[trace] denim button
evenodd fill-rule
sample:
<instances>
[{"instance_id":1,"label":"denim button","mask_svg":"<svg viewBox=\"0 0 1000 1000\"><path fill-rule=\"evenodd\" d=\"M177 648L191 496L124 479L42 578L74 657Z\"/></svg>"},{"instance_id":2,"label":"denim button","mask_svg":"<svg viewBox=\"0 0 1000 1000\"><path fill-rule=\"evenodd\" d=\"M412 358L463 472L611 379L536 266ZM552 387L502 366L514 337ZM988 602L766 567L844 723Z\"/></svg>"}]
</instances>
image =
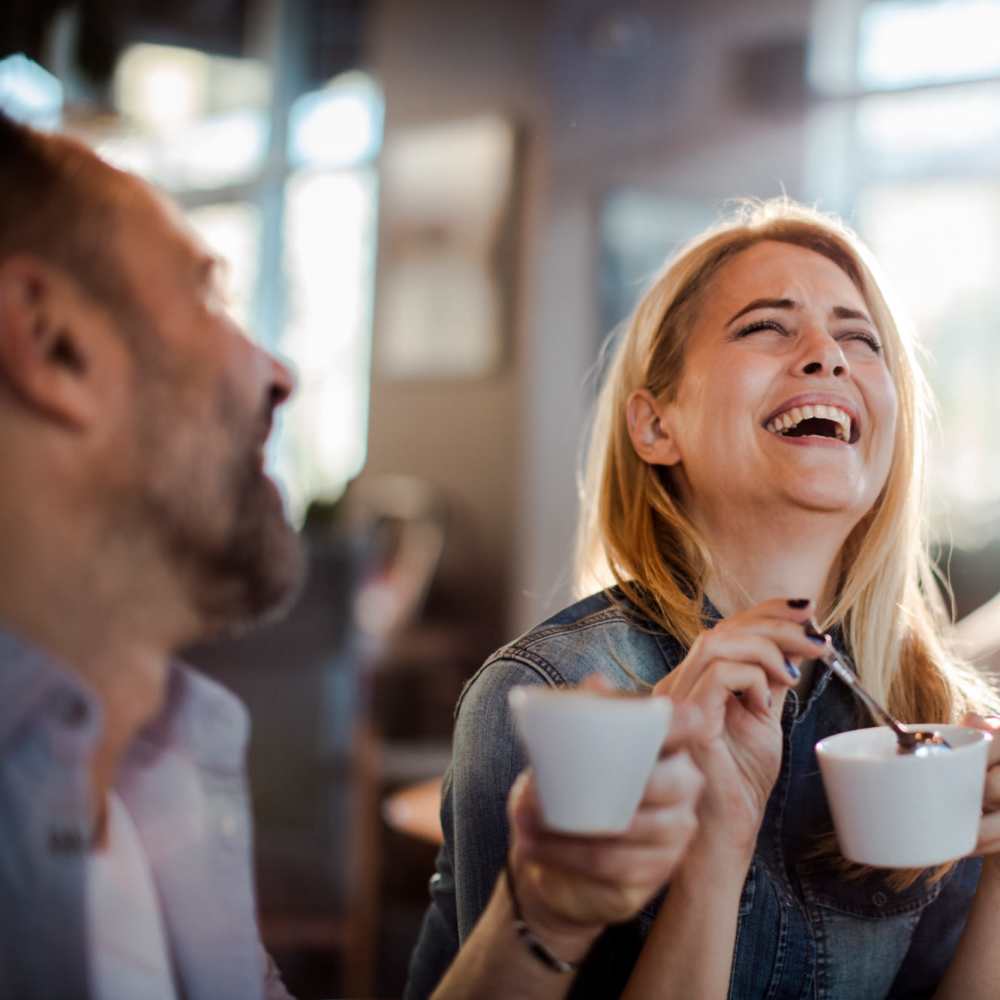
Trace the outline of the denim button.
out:
<instances>
[{"instance_id":1,"label":"denim button","mask_svg":"<svg viewBox=\"0 0 1000 1000\"><path fill-rule=\"evenodd\" d=\"M87 704L82 698L76 697L70 697L63 705L60 714L62 721L69 727L77 728L86 722L89 716L89 710Z\"/></svg>"},{"instance_id":2,"label":"denim button","mask_svg":"<svg viewBox=\"0 0 1000 1000\"><path fill-rule=\"evenodd\" d=\"M872 901L876 907L880 907L884 906L888 899L887 894L881 891L878 891L872 895Z\"/></svg>"}]
</instances>

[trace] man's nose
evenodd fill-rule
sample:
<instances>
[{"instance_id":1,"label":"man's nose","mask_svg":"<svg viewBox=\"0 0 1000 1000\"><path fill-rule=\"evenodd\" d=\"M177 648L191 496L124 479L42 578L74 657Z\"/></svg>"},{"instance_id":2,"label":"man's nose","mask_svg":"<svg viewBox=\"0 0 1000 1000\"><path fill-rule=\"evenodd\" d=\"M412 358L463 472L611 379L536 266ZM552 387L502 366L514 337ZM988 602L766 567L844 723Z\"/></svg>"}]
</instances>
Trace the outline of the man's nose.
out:
<instances>
[{"instance_id":1,"label":"man's nose","mask_svg":"<svg viewBox=\"0 0 1000 1000\"><path fill-rule=\"evenodd\" d=\"M296 378L291 369L283 362L274 356L265 352L265 362L269 368L268 375L269 384L268 393L272 411L276 409L286 402L294 392L296 387Z\"/></svg>"}]
</instances>

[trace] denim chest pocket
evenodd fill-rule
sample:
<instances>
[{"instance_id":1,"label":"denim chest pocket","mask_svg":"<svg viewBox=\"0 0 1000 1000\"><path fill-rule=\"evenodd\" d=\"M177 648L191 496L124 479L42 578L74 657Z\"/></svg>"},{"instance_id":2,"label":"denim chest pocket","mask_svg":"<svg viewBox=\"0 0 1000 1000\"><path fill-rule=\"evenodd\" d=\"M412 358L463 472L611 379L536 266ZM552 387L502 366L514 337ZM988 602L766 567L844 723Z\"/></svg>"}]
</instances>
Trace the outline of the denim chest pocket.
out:
<instances>
[{"instance_id":1,"label":"denim chest pocket","mask_svg":"<svg viewBox=\"0 0 1000 1000\"><path fill-rule=\"evenodd\" d=\"M904 915L919 914L939 896L942 882L928 885L922 879L904 890L896 891L879 876L852 879L832 869L828 860L797 865L805 900L809 905L868 920L886 919Z\"/></svg>"},{"instance_id":2,"label":"denim chest pocket","mask_svg":"<svg viewBox=\"0 0 1000 1000\"><path fill-rule=\"evenodd\" d=\"M801 866L799 872L805 901L817 951L816 997L821 1000L876 1000L887 995L910 946L914 930L923 912L938 896L941 884L930 886L921 881L898 893L877 877L851 880L832 871L828 863L814 867Z\"/></svg>"}]
</instances>

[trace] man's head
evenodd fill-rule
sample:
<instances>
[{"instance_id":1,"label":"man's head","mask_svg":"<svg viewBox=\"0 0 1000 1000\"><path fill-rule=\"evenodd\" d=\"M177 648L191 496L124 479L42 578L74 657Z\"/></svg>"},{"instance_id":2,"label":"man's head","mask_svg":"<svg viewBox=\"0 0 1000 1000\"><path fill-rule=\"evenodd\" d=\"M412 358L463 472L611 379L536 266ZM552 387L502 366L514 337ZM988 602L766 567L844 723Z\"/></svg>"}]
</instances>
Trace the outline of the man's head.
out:
<instances>
[{"instance_id":1,"label":"man's head","mask_svg":"<svg viewBox=\"0 0 1000 1000\"><path fill-rule=\"evenodd\" d=\"M255 618L287 598L301 574L302 554L273 484L263 473L263 453L274 412L293 390L288 370L247 339L223 306L218 261L207 252L171 205L134 177L111 168L85 148L63 137L42 135L0 117L0 418L8 427L34 480L57 490L72 482L112 552L131 554L124 563L144 580L159 581L151 591L171 607L148 609L190 622L192 635Z\"/></svg>"}]
</instances>

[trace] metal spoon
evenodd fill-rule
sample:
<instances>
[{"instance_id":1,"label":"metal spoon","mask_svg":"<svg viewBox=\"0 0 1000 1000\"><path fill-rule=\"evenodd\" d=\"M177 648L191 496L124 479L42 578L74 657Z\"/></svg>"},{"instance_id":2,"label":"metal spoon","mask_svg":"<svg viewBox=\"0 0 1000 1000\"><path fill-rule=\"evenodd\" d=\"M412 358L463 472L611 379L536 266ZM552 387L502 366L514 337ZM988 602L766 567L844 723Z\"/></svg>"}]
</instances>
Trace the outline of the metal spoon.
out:
<instances>
[{"instance_id":1,"label":"metal spoon","mask_svg":"<svg viewBox=\"0 0 1000 1000\"><path fill-rule=\"evenodd\" d=\"M861 685L855 673L846 665L829 640L819 629L815 621L811 618L805 628L808 635L826 640L824 650L819 657L841 681L846 684L867 709L874 719L893 730L897 739L897 753L901 755L926 756L951 750L951 746L938 731L912 731L906 728L885 710Z\"/></svg>"}]
</instances>

